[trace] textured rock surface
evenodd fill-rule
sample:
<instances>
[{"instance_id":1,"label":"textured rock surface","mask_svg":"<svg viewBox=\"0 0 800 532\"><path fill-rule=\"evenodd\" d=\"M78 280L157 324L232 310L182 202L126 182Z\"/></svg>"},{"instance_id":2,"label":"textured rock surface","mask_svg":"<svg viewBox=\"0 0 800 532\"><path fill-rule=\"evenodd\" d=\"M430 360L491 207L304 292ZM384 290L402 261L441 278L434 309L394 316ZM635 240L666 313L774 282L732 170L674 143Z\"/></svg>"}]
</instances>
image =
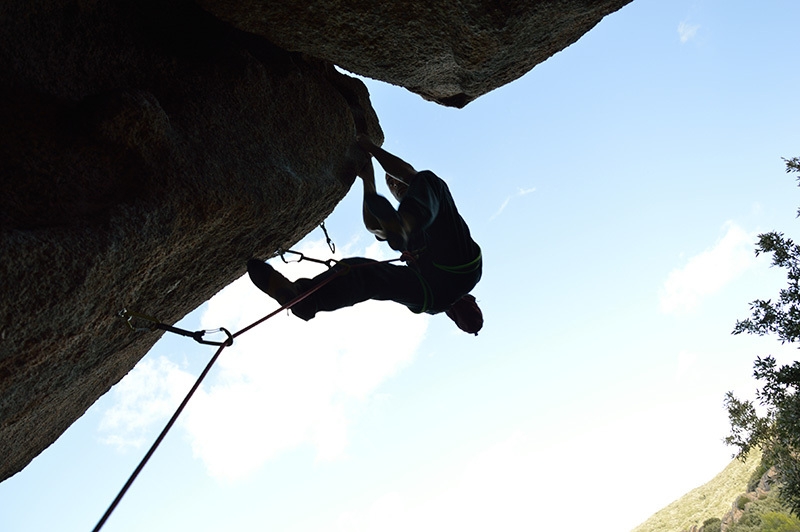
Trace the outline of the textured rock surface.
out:
<instances>
[{"instance_id":1,"label":"textured rock surface","mask_svg":"<svg viewBox=\"0 0 800 532\"><path fill-rule=\"evenodd\" d=\"M6 5L0 32L5 38L0 67L2 129L0 133L0 295L0 480L21 469L137 363L160 335L131 333L115 314L125 307L154 315L172 324L243 273L250 256L268 257L280 246L290 246L320 223L349 189L360 154L351 148L356 131L348 99L362 105L372 136L382 138L363 83L335 73L321 62L308 61L226 27L198 9L136 4L136 8L97 2L86 8L71 3L39 9L35 19Z\"/></svg>"},{"instance_id":2,"label":"textured rock surface","mask_svg":"<svg viewBox=\"0 0 800 532\"><path fill-rule=\"evenodd\" d=\"M0 258L0 481L15 473L50 444L100 396L127 373L160 336L156 333L132 334L116 315L123 307L152 314L168 324L177 321L243 273L247 257L268 257L280 247L290 246L319 224L348 190L364 157L353 146L356 128L382 142L382 134L363 83L335 71L332 63L364 75L402 85L442 104L459 106L517 77L571 42L628 0L448 3L446 9L423 2L202 2L209 13L184 0L8 0L0 8Z\"/></svg>"},{"instance_id":3,"label":"textured rock surface","mask_svg":"<svg viewBox=\"0 0 800 532\"><path fill-rule=\"evenodd\" d=\"M465 0L432 2L427 0L389 1L361 0L197 0L204 8L241 29L262 35L285 49L298 50L332 62L352 72L402 86L426 98L449 106L462 107L479 96L520 77L536 65L574 42L608 14L619 9L632 0Z\"/></svg>"}]
</instances>

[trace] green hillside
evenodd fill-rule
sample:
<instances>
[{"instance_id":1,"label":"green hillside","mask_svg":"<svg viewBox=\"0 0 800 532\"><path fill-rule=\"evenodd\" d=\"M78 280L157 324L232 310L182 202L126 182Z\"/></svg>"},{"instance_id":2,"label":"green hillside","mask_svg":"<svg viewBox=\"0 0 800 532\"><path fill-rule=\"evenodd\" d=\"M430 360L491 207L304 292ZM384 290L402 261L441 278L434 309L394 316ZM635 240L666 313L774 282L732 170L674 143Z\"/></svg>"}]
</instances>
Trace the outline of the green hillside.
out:
<instances>
[{"instance_id":1,"label":"green hillside","mask_svg":"<svg viewBox=\"0 0 800 532\"><path fill-rule=\"evenodd\" d=\"M731 508L738 496L746 492L748 482L753 472L759 467L761 459L761 451L753 451L746 462L734 460L721 472L709 482L693 490L656 513L643 523L634 528L632 532L684 532L694 525L700 526L707 518L722 518Z\"/></svg>"}]
</instances>

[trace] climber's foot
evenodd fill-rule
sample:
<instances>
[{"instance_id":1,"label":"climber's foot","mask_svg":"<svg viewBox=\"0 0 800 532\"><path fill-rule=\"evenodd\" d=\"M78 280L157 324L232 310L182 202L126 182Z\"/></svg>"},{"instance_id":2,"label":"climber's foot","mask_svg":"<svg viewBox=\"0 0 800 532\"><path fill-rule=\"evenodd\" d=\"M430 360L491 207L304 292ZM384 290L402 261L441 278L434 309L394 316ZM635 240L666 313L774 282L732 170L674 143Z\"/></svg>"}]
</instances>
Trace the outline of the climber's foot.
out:
<instances>
[{"instance_id":1,"label":"climber's foot","mask_svg":"<svg viewBox=\"0 0 800 532\"><path fill-rule=\"evenodd\" d=\"M284 305L293 299L297 296L297 291L293 283L287 279L268 264L257 259L250 259L247 263L247 268L251 281L262 291L277 301L280 305Z\"/></svg>"}]
</instances>

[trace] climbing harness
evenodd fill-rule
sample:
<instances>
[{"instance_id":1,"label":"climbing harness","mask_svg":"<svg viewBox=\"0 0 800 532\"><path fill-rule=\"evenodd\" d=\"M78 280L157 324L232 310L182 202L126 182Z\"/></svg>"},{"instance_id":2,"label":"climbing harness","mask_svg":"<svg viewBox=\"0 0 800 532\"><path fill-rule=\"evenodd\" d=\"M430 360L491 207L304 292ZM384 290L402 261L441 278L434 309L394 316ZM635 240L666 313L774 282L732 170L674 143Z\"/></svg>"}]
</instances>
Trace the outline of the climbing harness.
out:
<instances>
[{"instance_id":1,"label":"climbing harness","mask_svg":"<svg viewBox=\"0 0 800 532\"><path fill-rule=\"evenodd\" d=\"M446 272L456 274L466 274L475 272L482 264L482 253L479 253L475 259L463 265L451 266L443 265L433 262L434 267Z\"/></svg>"},{"instance_id":2,"label":"climbing harness","mask_svg":"<svg viewBox=\"0 0 800 532\"><path fill-rule=\"evenodd\" d=\"M291 250L278 250L283 262L300 262L304 260L323 264L331 268L337 264L345 266L329 277L255 322L232 334L226 329L202 330L193 332L165 324L152 316L127 310L120 311L118 315L125 320L130 329L134 331L148 331L161 330L192 338L201 344L218 346L217 350L157 438L92 531L98 532L102 527L176 421L224 349L233 344L235 338L245 333L283 311L291 308L311 295L336 278L349 272L351 268L369 266L374 263L356 264L352 265L331 259L323 260L307 257L302 253ZM208 333L224 332L228 338L221 342L202 339ZM407 261L412 260L413 256L404 252L401 257L379 262L388 263L402 260ZM297 260L287 261L285 257L286 253L298 256ZM134 319L146 322L146 326L135 326Z\"/></svg>"}]
</instances>

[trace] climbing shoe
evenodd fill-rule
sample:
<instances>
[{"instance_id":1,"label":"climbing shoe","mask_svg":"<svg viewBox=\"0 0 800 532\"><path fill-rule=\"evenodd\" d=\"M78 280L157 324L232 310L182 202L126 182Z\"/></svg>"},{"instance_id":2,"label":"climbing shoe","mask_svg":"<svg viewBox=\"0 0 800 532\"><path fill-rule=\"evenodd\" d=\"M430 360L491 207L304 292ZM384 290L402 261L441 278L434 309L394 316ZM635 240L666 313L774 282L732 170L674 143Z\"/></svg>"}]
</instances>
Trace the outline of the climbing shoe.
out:
<instances>
[{"instance_id":1,"label":"climbing shoe","mask_svg":"<svg viewBox=\"0 0 800 532\"><path fill-rule=\"evenodd\" d=\"M250 259L247 263L247 268L251 281L262 291L277 301L280 305L284 305L293 299L298 295L294 284L268 264L257 259Z\"/></svg>"}]
</instances>

